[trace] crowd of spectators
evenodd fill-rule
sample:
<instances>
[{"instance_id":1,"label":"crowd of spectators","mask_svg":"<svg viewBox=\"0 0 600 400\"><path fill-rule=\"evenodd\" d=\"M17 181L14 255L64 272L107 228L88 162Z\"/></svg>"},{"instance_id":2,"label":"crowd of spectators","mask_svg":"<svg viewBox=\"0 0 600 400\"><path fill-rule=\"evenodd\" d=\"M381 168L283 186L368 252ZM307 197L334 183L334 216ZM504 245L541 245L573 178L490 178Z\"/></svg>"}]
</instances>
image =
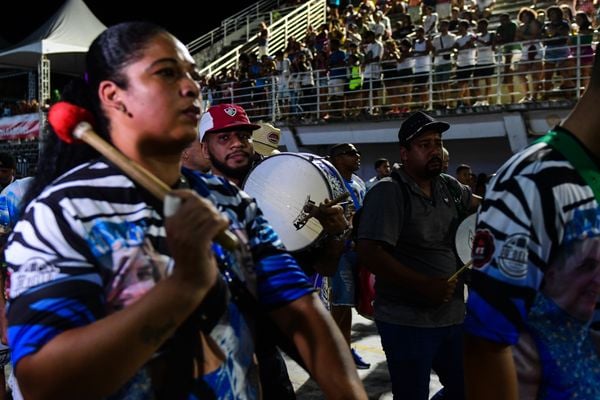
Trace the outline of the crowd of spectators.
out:
<instances>
[{"instance_id":1,"label":"crowd of spectators","mask_svg":"<svg viewBox=\"0 0 600 400\"><path fill-rule=\"evenodd\" d=\"M36 99L28 100L10 101L0 101L0 117L7 117L24 114L35 113L39 111L39 105Z\"/></svg>"},{"instance_id":2,"label":"crowd of spectators","mask_svg":"<svg viewBox=\"0 0 600 400\"><path fill-rule=\"evenodd\" d=\"M236 65L203 78L202 86L206 106L225 102L242 104L252 117L267 119L321 119L388 114L396 115L419 109L440 109L547 100L557 93L564 98L573 98L586 84L595 49L598 7L598 0L550 1L532 0L530 7L524 7L514 16L496 11L496 0L355 0L350 2L328 0L327 22L317 27L309 26L303 41L289 36L285 49L270 53L269 48L270 34L267 22L261 22L258 31L258 52L242 53ZM1 102L0 117L37 112L39 107L37 100Z\"/></svg>"},{"instance_id":3,"label":"crowd of spectators","mask_svg":"<svg viewBox=\"0 0 600 400\"><path fill-rule=\"evenodd\" d=\"M293 118L324 119L362 115L401 114L417 109L448 108L489 105L500 102L528 102L552 98L556 93L565 98L573 98L585 84L594 51L597 1L558 2L532 2L530 7L524 7L517 16L495 12L495 0L437 0L381 1L363 0L358 3L329 2L327 22L317 27L309 27L304 40L289 37L285 49L269 53L264 41L259 54L247 53L240 55L237 66L205 77L204 98L207 103L232 102L242 104L254 118L276 119ZM268 28L263 24L260 35L268 34ZM493 83L498 76L503 85Z\"/></svg>"}]
</instances>

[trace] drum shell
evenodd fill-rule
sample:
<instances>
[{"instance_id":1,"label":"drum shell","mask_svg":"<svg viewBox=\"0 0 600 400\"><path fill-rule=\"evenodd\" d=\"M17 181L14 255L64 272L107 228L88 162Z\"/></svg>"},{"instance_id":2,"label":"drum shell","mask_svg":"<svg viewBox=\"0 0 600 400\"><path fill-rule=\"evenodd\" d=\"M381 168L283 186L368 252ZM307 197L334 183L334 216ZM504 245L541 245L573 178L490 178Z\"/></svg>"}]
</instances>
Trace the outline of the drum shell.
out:
<instances>
[{"instance_id":1,"label":"drum shell","mask_svg":"<svg viewBox=\"0 0 600 400\"><path fill-rule=\"evenodd\" d=\"M343 179L335 167L324 158L310 153L299 153L283 152L267 157L253 167L242 185L243 190L256 199L257 205L289 251L299 251L309 248L317 243L322 234L323 226L314 218L310 218L306 224L300 229L296 229L294 222L301 213L308 197L317 205L327 199L331 200L347 192Z\"/></svg>"}]
</instances>

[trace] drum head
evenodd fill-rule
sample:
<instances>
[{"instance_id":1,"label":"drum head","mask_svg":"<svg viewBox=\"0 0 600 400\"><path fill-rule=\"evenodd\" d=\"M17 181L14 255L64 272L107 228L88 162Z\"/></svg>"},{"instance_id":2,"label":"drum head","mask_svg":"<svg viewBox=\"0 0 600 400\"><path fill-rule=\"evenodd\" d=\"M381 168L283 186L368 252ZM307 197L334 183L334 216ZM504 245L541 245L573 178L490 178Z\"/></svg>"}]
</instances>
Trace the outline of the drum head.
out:
<instances>
[{"instance_id":1,"label":"drum head","mask_svg":"<svg viewBox=\"0 0 600 400\"><path fill-rule=\"evenodd\" d=\"M465 264L471 260L471 254L475 233L476 221L477 213L473 213L462 221L458 227L456 232L455 241L455 245L457 253L459 257L463 264Z\"/></svg>"},{"instance_id":2,"label":"drum head","mask_svg":"<svg viewBox=\"0 0 600 400\"><path fill-rule=\"evenodd\" d=\"M324 173L318 165L305 156L294 153L280 153L266 158L253 168L243 185L243 190L256 199L258 205L267 220L279 236L286 248L290 251L302 250L312 244L322 232L322 225L314 218L310 218L306 224L299 230L294 226L294 222L301 212L310 194L310 200L318 204L333 197Z\"/></svg>"}]
</instances>

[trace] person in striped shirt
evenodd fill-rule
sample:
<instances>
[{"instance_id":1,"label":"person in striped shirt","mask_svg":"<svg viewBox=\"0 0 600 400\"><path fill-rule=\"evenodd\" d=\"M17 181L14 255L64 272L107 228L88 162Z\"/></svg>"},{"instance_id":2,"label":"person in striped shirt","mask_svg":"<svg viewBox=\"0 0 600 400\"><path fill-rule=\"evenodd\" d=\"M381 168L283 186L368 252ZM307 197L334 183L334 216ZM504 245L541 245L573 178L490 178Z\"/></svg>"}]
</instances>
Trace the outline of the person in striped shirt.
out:
<instances>
[{"instance_id":1,"label":"person in striped shirt","mask_svg":"<svg viewBox=\"0 0 600 400\"><path fill-rule=\"evenodd\" d=\"M600 175L600 120L597 116L597 105L600 100L600 61L597 53L591 79L587 89L566 119L543 138L516 154L502 166L487 187L485 198L479 212L472 252L474 268L468 298L465 325L465 368L468 399L600 399L600 365L598 333L590 328L600 295Z\"/></svg>"},{"instance_id":2,"label":"person in striped shirt","mask_svg":"<svg viewBox=\"0 0 600 400\"><path fill-rule=\"evenodd\" d=\"M93 111L96 130L130 160L141 165L172 188L165 203L178 199L179 207L167 207L112 163L81 144L63 145L50 136L40 157L41 168L25 198L26 209L8 240L5 254L10 276L8 315L8 336L18 383L26 398L154 398L158 399L259 398L258 366L255 361L253 327L261 316L268 315L288 339L293 338L305 363L328 396L367 399L350 357L343 352L343 343L304 274L284 248L253 200L223 179L180 169L181 153L196 136L201 109L199 78L195 63L184 45L161 27L145 22L128 22L109 27L92 42L86 57L86 85L74 85L65 99ZM236 235L242 245L233 252L212 240L226 228ZM318 365L336 366L335 379L329 370L318 369Z\"/></svg>"}]
</instances>

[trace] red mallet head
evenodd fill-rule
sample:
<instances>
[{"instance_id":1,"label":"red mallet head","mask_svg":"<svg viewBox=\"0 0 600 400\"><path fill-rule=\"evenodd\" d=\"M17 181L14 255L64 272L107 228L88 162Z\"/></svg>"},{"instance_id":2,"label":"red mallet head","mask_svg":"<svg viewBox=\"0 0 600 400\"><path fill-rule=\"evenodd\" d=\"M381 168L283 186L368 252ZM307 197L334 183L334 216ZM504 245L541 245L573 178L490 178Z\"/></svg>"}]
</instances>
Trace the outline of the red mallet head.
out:
<instances>
[{"instance_id":1,"label":"red mallet head","mask_svg":"<svg viewBox=\"0 0 600 400\"><path fill-rule=\"evenodd\" d=\"M61 140L67 143L72 143L76 138L73 137L73 132L76 126L81 122L87 122L93 125L94 119L92 114L86 109L64 101L60 101L51 106L48 113L48 122Z\"/></svg>"}]
</instances>

